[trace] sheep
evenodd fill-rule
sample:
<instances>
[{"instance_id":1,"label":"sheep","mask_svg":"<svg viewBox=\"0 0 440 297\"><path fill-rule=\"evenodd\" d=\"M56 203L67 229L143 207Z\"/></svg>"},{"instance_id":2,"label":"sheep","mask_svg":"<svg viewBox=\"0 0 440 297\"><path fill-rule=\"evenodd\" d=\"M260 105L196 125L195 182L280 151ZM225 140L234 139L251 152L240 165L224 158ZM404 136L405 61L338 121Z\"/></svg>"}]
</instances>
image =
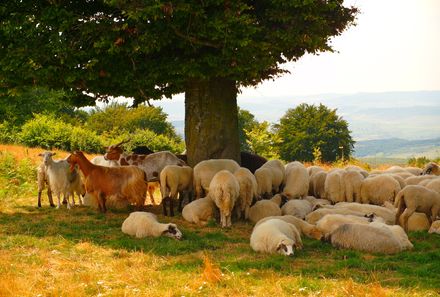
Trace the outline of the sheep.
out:
<instances>
[{"instance_id":1,"label":"sheep","mask_svg":"<svg viewBox=\"0 0 440 297\"><path fill-rule=\"evenodd\" d=\"M283 201L283 197L279 194L278 194L269 200L261 200L257 202L250 208L249 213L249 219L252 223L256 223L263 218L270 216L281 216L282 212L280 206L281 205Z\"/></svg>"},{"instance_id":2,"label":"sheep","mask_svg":"<svg viewBox=\"0 0 440 297\"><path fill-rule=\"evenodd\" d=\"M354 171L358 172L365 178L369 176L369 173L367 171L360 167L355 165L349 165L344 168L345 171Z\"/></svg>"},{"instance_id":3,"label":"sheep","mask_svg":"<svg viewBox=\"0 0 440 297\"><path fill-rule=\"evenodd\" d=\"M366 214L370 214L372 213L384 219L387 224L394 224L395 220L395 210L392 210L388 208L376 205L365 204L355 203L342 202L335 205L335 208L341 209L341 208Z\"/></svg>"},{"instance_id":4,"label":"sheep","mask_svg":"<svg viewBox=\"0 0 440 297\"><path fill-rule=\"evenodd\" d=\"M369 224L369 225L377 228L381 228L389 230L396 236L401 244L403 250L408 250L413 248L413 245L409 240L407 235L401 226L397 225L388 225L382 222L378 221L374 221Z\"/></svg>"},{"instance_id":5,"label":"sheep","mask_svg":"<svg viewBox=\"0 0 440 297\"><path fill-rule=\"evenodd\" d=\"M436 179L429 180L429 182L424 186L429 189L437 192L440 193L440 178L434 178Z\"/></svg>"},{"instance_id":6,"label":"sheep","mask_svg":"<svg viewBox=\"0 0 440 297\"><path fill-rule=\"evenodd\" d=\"M398 194L396 198L395 205L397 207L396 218L396 223L400 223L406 232L408 232L408 218L416 211L423 213L425 213L428 218L429 224L436 219L440 211L440 193L424 188L426 187L415 185L410 185L401 190ZM402 223L399 222L402 215Z\"/></svg>"},{"instance_id":7,"label":"sheep","mask_svg":"<svg viewBox=\"0 0 440 297\"><path fill-rule=\"evenodd\" d=\"M294 199L296 200L291 200L285 203L281 209L282 213L282 215L292 215L298 218L303 219L307 216L306 215L312 211L312 205L309 201L305 200L300 200Z\"/></svg>"},{"instance_id":8,"label":"sheep","mask_svg":"<svg viewBox=\"0 0 440 297\"><path fill-rule=\"evenodd\" d=\"M422 172L422 175L436 175L436 176L440 175L440 170L439 165L433 162L429 162L431 163L426 164Z\"/></svg>"},{"instance_id":9,"label":"sheep","mask_svg":"<svg viewBox=\"0 0 440 297\"><path fill-rule=\"evenodd\" d=\"M38 207L41 207L41 195L43 190L47 187L47 193L49 201L51 207L55 207L55 205L53 202L52 193L50 187L48 178L46 170L44 163L41 163L37 168L37 172L38 192Z\"/></svg>"},{"instance_id":10,"label":"sheep","mask_svg":"<svg viewBox=\"0 0 440 297\"><path fill-rule=\"evenodd\" d=\"M173 201L179 196L179 200L178 209L180 213L182 210L182 206L183 196L184 192L188 193L192 192L193 184L193 169L188 166L167 165L163 169L160 174L160 188L162 197L163 213L167 217L167 212L166 205L169 201L170 215L174 217L174 208Z\"/></svg>"},{"instance_id":11,"label":"sheep","mask_svg":"<svg viewBox=\"0 0 440 297\"><path fill-rule=\"evenodd\" d=\"M407 172L412 174L416 176L420 175L424 172L423 171L421 168L415 167L404 167L404 170Z\"/></svg>"},{"instance_id":12,"label":"sheep","mask_svg":"<svg viewBox=\"0 0 440 297\"><path fill-rule=\"evenodd\" d=\"M182 211L182 215L185 220L189 222L194 223L200 226L205 226L212 217L213 219L215 205L213 201L210 197L203 197L205 198L200 198L191 202L184 207Z\"/></svg>"},{"instance_id":13,"label":"sheep","mask_svg":"<svg viewBox=\"0 0 440 297\"><path fill-rule=\"evenodd\" d=\"M257 196L257 182L254 176L249 169L242 167L233 172L238 182L239 186L239 196L235 207L237 214L237 218L239 219L242 217L247 220L249 216L249 210L251 205L253 201Z\"/></svg>"},{"instance_id":14,"label":"sheep","mask_svg":"<svg viewBox=\"0 0 440 297\"><path fill-rule=\"evenodd\" d=\"M119 166L118 162L117 162L113 160L108 160L103 156L96 156L90 160L90 162L96 165L103 166L111 167L115 167Z\"/></svg>"},{"instance_id":15,"label":"sheep","mask_svg":"<svg viewBox=\"0 0 440 297\"><path fill-rule=\"evenodd\" d=\"M409 217L408 222L408 230L411 231L424 231L429 229L429 222L427 216L423 213L415 212ZM385 202L383 206L392 211L392 222L391 220L386 222L387 224L392 225L396 223L395 221L395 217L397 209L395 208L393 204L389 202ZM402 218L400 218L400 224L402 224Z\"/></svg>"},{"instance_id":16,"label":"sheep","mask_svg":"<svg viewBox=\"0 0 440 297\"><path fill-rule=\"evenodd\" d=\"M258 169L256 170L254 174L256 178L258 187L258 195L261 197L268 197L274 193L278 193L284 182L285 176L285 168L282 162L278 160L270 160Z\"/></svg>"},{"instance_id":17,"label":"sheep","mask_svg":"<svg viewBox=\"0 0 440 297\"><path fill-rule=\"evenodd\" d=\"M354 201L359 202L361 201L360 192L361 185L363 180L364 180L364 176L358 171L354 170L349 170L345 172L344 172L342 176L343 180L343 183L345 187L345 201L349 202L353 202Z\"/></svg>"},{"instance_id":18,"label":"sheep","mask_svg":"<svg viewBox=\"0 0 440 297\"><path fill-rule=\"evenodd\" d=\"M404 171L405 172L400 172L392 173L393 176L398 176L404 179L404 180L410 177L413 177L414 175L408 172Z\"/></svg>"},{"instance_id":19,"label":"sheep","mask_svg":"<svg viewBox=\"0 0 440 297\"><path fill-rule=\"evenodd\" d=\"M283 190L283 195L287 197L288 199L292 199L299 198L307 196L309 189L309 175L307 172L307 170L303 164L297 161L289 163L285 166L285 186Z\"/></svg>"},{"instance_id":20,"label":"sheep","mask_svg":"<svg viewBox=\"0 0 440 297\"><path fill-rule=\"evenodd\" d=\"M317 206L328 205L332 203L329 200L325 199L319 199L312 196L307 196L302 199L310 202L312 206L312 210L316 208Z\"/></svg>"},{"instance_id":21,"label":"sheep","mask_svg":"<svg viewBox=\"0 0 440 297\"><path fill-rule=\"evenodd\" d=\"M333 203L341 202L345 200L345 188L343 174L344 176L345 171L339 169L328 172L327 175L324 186L325 190L325 198L329 200Z\"/></svg>"},{"instance_id":22,"label":"sheep","mask_svg":"<svg viewBox=\"0 0 440 297\"><path fill-rule=\"evenodd\" d=\"M149 236L155 237L164 236L176 239L181 241L182 234L175 224L169 223L164 224L157 221L157 218L154 214L146 212L142 212L132 212L124 221L121 228L122 232L129 235L134 236L137 238L143 238Z\"/></svg>"},{"instance_id":23,"label":"sheep","mask_svg":"<svg viewBox=\"0 0 440 297\"><path fill-rule=\"evenodd\" d=\"M400 185L397 180L390 176L384 175L378 175L380 176L369 177L363 180L361 187L361 199L362 203L369 203L378 205L382 205L386 201L394 201L394 198L400 190Z\"/></svg>"},{"instance_id":24,"label":"sheep","mask_svg":"<svg viewBox=\"0 0 440 297\"><path fill-rule=\"evenodd\" d=\"M436 220L438 221L434 221L431 226L428 232L431 233L433 233L440 234L440 220Z\"/></svg>"},{"instance_id":25,"label":"sheep","mask_svg":"<svg viewBox=\"0 0 440 297\"><path fill-rule=\"evenodd\" d=\"M355 211L349 209L341 208L320 208L318 209L313 211L306 216L306 221L311 224L316 224L320 219L326 215L331 214L332 214L353 215L363 217L366 215L370 215L369 214L365 212Z\"/></svg>"},{"instance_id":26,"label":"sheep","mask_svg":"<svg viewBox=\"0 0 440 297\"><path fill-rule=\"evenodd\" d=\"M394 254L406 250L399 239L391 230L384 228L380 228L368 225L358 224L343 224L331 233L328 237L329 240L334 247L358 250L373 253Z\"/></svg>"},{"instance_id":27,"label":"sheep","mask_svg":"<svg viewBox=\"0 0 440 297\"><path fill-rule=\"evenodd\" d=\"M295 226L302 236L302 234L303 234L310 238L319 240L321 239L323 235L321 231L314 225L310 224L303 220L298 218L291 215L283 215L281 216L272 216L266 217L258 221L255 225L255 227L262 223L272 219L279 219L291 224L295 225Z\"/></svg>"},{"instance_id":28,"label":"sheep","mask_svg":"<svg viewBox=\"0 0 440 297\"><path fill-rule=\"evenodd\" d=\"M138 208L143 207L145 200L146 193L145 172L139 168L135 166L107 167L95 165L88 160L81 151L77 151L68 156L67 161L70 164L71 170L77 163L85 177L85 186L86 192L92 195L97 201L98 207L100 212L106 212L106 199L111 196L115 196L115 199L126 200L131 203L135 203Z\"/></svg>"},{"instance_id":29,"label":"sheep","mask_svg":"<svg viewBox=\"0 0 440 297\"><path fill-rule=\"evenodd\" d=\"M324 236L327 236L341 225L350 223L363 224L367 225L375 219L370 217L364 217L352 215L334 214L328 214L319 219L316 223L316 227L321 231Z\"/></svg>"},{"instance_id":30,"label":"sheep","mask_svg":"<svg viewBox=\"0 0 440 297\"><path fill-rule=\"evenodd\" d=\"M310 178L313 174L314 174L318 172L326 171L321 167L319 166L309 166L311 167L307 167L307 171L309 175Z\"/></svg>"},{"instance_id":31,"label":"sheep","mask_svg":"<svg viewBox=\"0 0 440 297\"><path fill-rule=\"evenodd\" d=\"M436 176L434 175L423 175L421 176L413 176L405 179L406 185L417 185L421 182L425 180L431 180L436 178Z\"/></svg>"},{"instance_id":32,"label":"sheep","mask_svg":"<svg viewBox=\"0 0 440 297\"><path fill-rule=\"evenodd\" d=\"M253 250L257 252L270 253L278 253L289 256L294 254L293 248L302 249L302 243L300 235L295 225L291 224L279 219L271 219L256 226L253 230L250 239L250 245Z\"/></svg>"},{"instance_id":33,"label":"sheep","mask_svg":"<svg viewBox=\"0 0 440 297\"><path fill-rule=\"evenodd\" d=\"M327 172L321 171L312 175L310 178L312 185L313 192L313 196L320 198L326 198L325 193L325 181L327 177Z\"/></svg>"},{"instance_id":34,"label":"sheep","mask_svg":"<svg viewBox=\"0 0 440 297\"><path fill-rule=\"evenodd\" d=\"M394 173L389 173L391 174L385 174L390 176L392 177L397 181L398 181L399 184L401 189L402 189L407 185L404 178L403 177L399 175Z\"/></svg>"},{"instance_id":35,"label":"sheep","mask_svg":"<svg viewBox=\"0 0 440 297\"><path fill-rule=\"evenodd\" d=\"M47 151L38 155L43 157L43 162L46 169L47 176L49 181L49 185L52 192L56 195L58 199L58 203L57 208L59 208L61 204L60 198L61 194L66 198L67 204L67 208L70 209L71 205L69 199L70 196L72 196L73 204L74 206L74 199L73 197L75 189L76 191L81 183L77 180L81 178L80 177L78 171L73 167L69 171L69 165L67 161L62 159L60 160L53 160L52 158L56 153Z\"/></svg>"},{"instance_id":36,"label":"sheep","mask_svg":"<svg viewBox=\"0 0 440 297\"><path fill-rule=\"evenodd\" d=\"M193 179L195 195L196 199L203 197L203 194L208 195L210 183L216 173L222 170L227 170L232 173L239 169L240 167L236 161L228 159L211 159L209 160L205 160L200 162L194 167L193 172Z\"/></svg>"},{"instance_id":37,"label":"sheep","mask_svg":"<svg viewBox=\"0 0 440 297\"><path fill-rule=\"evenodd\" d=\"M221 170L213 177L209 186L209 191L208 196L214 201L215 205L219 208L220 212L220 222L222 228L226 227L230 227L232 225L231 218L232 211L237 200L239 195L240 188L237 180L233 174L227 170Z\"/></svg>"}]
</instances>

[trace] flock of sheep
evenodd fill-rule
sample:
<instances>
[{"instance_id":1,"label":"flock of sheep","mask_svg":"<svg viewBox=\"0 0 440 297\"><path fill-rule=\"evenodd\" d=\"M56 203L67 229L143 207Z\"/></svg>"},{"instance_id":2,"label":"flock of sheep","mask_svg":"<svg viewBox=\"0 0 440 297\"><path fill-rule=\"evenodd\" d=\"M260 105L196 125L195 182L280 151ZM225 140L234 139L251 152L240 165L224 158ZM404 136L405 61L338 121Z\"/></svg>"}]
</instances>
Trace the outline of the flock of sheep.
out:
<instances>
[{"instance_id":1,"label":"flock of sheep","mask_svg":"<svg viewBox=\"0 0 440 297\"><path fill-rule=\"evenodd\" d=\"M222 227L231 227L235 220L247 220L255 225L250 236L250 247L257 252L278 253L291 256L295 249L302 248L301 236L330 242L333 246L370 252L396 253L413 247L407 236L408 231L429 229L429 233L440 233L440 176L439 165L430 162L423 170L419 168L394 166L384 171L375 170L368 172L357 166L348 166L343 169L335 168L329 171L317 166L306 167L297 161L284 165L279 159L262 162L260 157L252 166L241 167L236 161L225 159L214 159L202 161L192 168L185 165L184 156L177 156L167 152L158 152L147 155L125 154L119 144L109 147L105 156L100 156L90 161L80 152L73 153L65 159L53 160L51 151L41 154L44 160L38 168L39 195L37 206L41 207L41 192L47 184L50 204L54 206L51 194L57 195L59 208L61 194L66 198L68 209L74 202L74 193L85 194L84 204L94 206L104 213L108 207L125 207L132 203L139 209L143 209L149 182L156 182L160 184L164 214L167 215L166 204L170 205L170 214L174 215L173 201L179 201L179 210L186 221L203 226L213 219L218 218ZM174 223L160 224L156 216L148 212L138 211L130 214L122 226L122 231L138 238L163 235L178 239L182 239L182 233ZM182 208L183 197L188 197L189 203Z\"/></svg>"}]
</instances>

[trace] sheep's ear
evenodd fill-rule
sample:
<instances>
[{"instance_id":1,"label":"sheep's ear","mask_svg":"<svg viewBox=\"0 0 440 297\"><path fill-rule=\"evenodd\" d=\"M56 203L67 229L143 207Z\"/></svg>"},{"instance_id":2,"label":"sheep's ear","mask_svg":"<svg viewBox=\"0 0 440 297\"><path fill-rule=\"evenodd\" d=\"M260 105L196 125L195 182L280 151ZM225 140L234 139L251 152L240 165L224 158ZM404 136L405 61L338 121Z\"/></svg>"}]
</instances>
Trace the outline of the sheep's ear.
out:
<instances>
[{"instance_id":1,"label":"sheep's ear","mask_svg":"<svg viewBox=\"0 0 440 297\"><path fill-rule=\"evenodd\" d=\"M282 251L287 252L287 246L282 242L280 242L277 247L277 251Z\"/></svg>"},{"instance_id":2,"label":"sheep's ear","mask_svg":"<svg viewBox=\"0 0 440 297\"><path fill-rule=\"evenodd\" d=\"M369 219L368 220L369 222L373 222L374 218L375 218L375 214L373 213L369 213L371 214L365 214L365 217Z\"/></svg>"},{"instance_id":3,"label":"sheep's ear","mask_svg":"<svg viewBox=\"0 0 440 297\"><path fill-rule=\"evenodd\" d=\"M168 226L168 230L167 228L163 233L168 233L173 234L173 235L177 233L176 226L173 224L169 224Z\"/></svg>"}]
</instances>

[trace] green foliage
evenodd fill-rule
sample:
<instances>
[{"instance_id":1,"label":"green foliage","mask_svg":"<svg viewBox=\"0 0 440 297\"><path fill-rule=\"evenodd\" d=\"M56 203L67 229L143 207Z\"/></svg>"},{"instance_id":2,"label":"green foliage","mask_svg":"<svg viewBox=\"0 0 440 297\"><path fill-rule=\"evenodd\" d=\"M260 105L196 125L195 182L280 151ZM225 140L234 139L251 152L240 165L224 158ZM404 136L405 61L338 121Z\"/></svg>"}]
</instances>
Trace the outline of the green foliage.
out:
<instances>
[{"instance_id":1,"label":"green foliage","mask_svg":"<svg viewBox=\"0 0 440 297\"><path fill-rule=\"evenodd\" d=\"M134 148L138 146L146 146L155 152L160 151L169 151L178 154L182 153L185 149L185 145L183 141L179 139L170 138L164 135L159 135L149 130L144 130L138 129L133 133L120 135L120 140L126 139L130 139L130 142L124 145L125 150L130 151Z\"/></svg>"},{"instance_id":2,"label":"green foliage","mask_svg":"<svg viewBox=\"0 0 440 297\"><path fill-rule=\"evenodd\" d=\"M245 131L248 145L251 151L268 159L279 159L279 155L277 154L279 145L280 145L280 140L276 134L271 130L270 125L266 120L264 122L256 124L252 127L250 131L246 130Z\"/></svg>"},{"instance_id":3,"label":"green foliage","mask_svg":"<svg viewBox=\"0 0 440 297\"><path fill-rule=\"evenodd\" d=\"M9 122L5 121L2 123L0 123L0 143L8 144L10 143L14 143L16 139L17 129L16 127L12 126Z\"/></svg>"},{"instance_id":4,"label":"green foliage","mask_svg":"<svg viewBox=\"0 0 440 297\"><path fill-rule=\"evenodd\" d=\"M18 161L14 157L10 152L0 152L0 203L5 203L7 199L16 198L22 195L29 195L31 191L35 189L36 172L35 167L29 158L24 158Z\"/></svg>"},{"instance_id":5,"label":"green foliage","mask_svg":"<svg viewBox=\"0 0 440 297\"><path fill-rule=\"evenodd\" d=\"M322 157L322 161L327 162L335 161L339 158L349 158L353 150L354 141L352 139L348 127L348 123L336 114L336 109L332 110L321 104L317 106L303 103L293 109L289 109L286 113L280 120L280 124L276 126L277 130L277 134L281 141L280 146L280 155L283 160L288 161L298 160L305 161L314 161L313 150L319 149Z\"/></svg>"},{"instance_id":6,"label":"green foliage","mask_svg":"<svg viewBox=\"0 0 440 297\"><path fill-rule=\"evenodd\" d=\"M431 160L424 156L420 157L413 157L408 159L407 163L409 166L413 166L423 168L427 163L432 162L438 162L438 161L440 158L438 158L435 160Z\"/></svg>"},{"instance_id":7,"label":"green foliage","mask_svg":"<svg viewBox=\"0 0 440 297\"><path fill-rule=\"evenodd\" d=\"M251 149L248 143L250 140L247 135L245 131L250 131L258 125L258 121L256 119L255 121L255 116L248 111L240 108L238 108L238 128L239 134L240 150L243 151L250 151Z\"/></svg>"}]
</instances>

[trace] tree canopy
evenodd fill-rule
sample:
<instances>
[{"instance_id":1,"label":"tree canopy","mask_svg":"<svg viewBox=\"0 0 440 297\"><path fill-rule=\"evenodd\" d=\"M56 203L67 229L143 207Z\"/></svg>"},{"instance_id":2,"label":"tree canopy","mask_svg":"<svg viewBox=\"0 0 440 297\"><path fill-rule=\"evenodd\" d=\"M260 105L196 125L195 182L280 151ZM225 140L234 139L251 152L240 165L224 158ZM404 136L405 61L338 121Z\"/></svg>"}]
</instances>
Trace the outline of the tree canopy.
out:
<instances>
[{"instance_id":1,"label":"tree canopy","mask_svg":"<svg viewBox=\"0 0 440 297\"><path fill-rule=\"evenodd\" d=\"M313 161L318 151L319 151L323 161L328 162L344 157L349 157L353 151L354 142L350 134L348 127L348 123L336 114L337 109L331 109L321 104L317 106L303 103L293 109L289 109L281 119L277 129L277 133L281 141L279 146L281 159L288 161L298 160L305 161Z\"/></svg>"}]
</instances>

